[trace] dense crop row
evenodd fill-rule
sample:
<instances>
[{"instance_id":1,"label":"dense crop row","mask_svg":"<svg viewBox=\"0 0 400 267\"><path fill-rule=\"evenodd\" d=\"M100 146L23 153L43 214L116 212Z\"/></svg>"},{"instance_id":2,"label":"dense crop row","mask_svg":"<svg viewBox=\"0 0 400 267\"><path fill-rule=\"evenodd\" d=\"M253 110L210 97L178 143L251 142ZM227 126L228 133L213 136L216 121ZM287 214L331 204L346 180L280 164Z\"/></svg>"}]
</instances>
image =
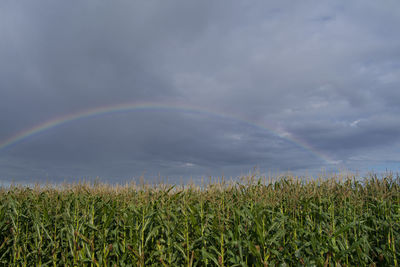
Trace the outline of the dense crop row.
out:
<instances>
[{"instance_id":1,"label":"dense crop row","mask_svg":"<svg viewBox=\"0 0 400 267\"><path fill-rule=\"evenodd\" d=\"M335 179L307 181L285 177L273 183L251 178L246 182L232 184L216 183L205 186L171 187L165 185L113 187L104 185L90 186L81 184L59 188L30 188L15 187L0 190L0 266L150 266L273 266L279 263L285 263L289 265L346 266L359 265L397 266L400 258L400 178L389 175L383 178L370 177L362 181L349 178L342 181Z\"/></svg>"}]
</instances>

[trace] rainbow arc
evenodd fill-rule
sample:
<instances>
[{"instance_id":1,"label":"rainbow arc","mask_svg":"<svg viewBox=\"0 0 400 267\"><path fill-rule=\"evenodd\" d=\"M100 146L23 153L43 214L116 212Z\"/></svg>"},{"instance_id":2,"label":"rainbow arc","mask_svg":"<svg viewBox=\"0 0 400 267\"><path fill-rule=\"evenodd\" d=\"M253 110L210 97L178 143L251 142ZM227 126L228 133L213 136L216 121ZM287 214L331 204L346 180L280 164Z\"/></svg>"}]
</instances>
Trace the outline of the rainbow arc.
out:
<instances>
[{"instance_id":1,"label":"rainbow arc","mask_svg":"<svg viewBox=\"0 0 400 267\"><path fill-rule=\"evenodd\" d=\"M88 109L58 117L44 122L40 124L24 130L14 135L0 143L0 151L8 148L26 140L32 137L61 125L83 119L87 119L108 114L124 112L144 111L149 110L172 111L202 114L245 123L254 127L260 128L274 135L284 139L297 146L307 151L321 159L328 164L333 164L336 162L326 155L318 151L307 143L292 135L279 129L274 129L250 120L224 113L209 110L203 108L178 104L173 105L169 104L149 103L125 103L115 105L105 106Z\"/></svg>"}]
</instances>

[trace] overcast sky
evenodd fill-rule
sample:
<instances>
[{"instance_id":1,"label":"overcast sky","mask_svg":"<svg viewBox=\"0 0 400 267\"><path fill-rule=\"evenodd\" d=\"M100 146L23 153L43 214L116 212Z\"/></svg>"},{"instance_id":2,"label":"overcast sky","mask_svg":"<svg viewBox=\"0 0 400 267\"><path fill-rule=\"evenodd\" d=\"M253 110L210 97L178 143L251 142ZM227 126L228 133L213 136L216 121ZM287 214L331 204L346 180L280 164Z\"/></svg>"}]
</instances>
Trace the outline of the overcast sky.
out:
<instances>
[{"instance_id":1,"label":"overcast sky","mask_svg":"<svg viewBox=\"0 0 400 267\"><path fill-rule=\"evenodd\" d=\"M49 121L101 107L111 107L121 104L153 106L145 109L109 113L73 120L48 129L0 149L0 180L21 182L44 181L56 182L98 177L105 181L116 182L136 179L143 174L148 181L159 175L173 182L193 178L216 176L236 177L255 168L263 173L288 171L301 174L328 170L381 171L387 168L398 172L400 164L400 2L396 0L372 1L186 1L155 1L80 0L76 1L10 1L0 1L0 144Z\"/></svg>"}]
</instances>

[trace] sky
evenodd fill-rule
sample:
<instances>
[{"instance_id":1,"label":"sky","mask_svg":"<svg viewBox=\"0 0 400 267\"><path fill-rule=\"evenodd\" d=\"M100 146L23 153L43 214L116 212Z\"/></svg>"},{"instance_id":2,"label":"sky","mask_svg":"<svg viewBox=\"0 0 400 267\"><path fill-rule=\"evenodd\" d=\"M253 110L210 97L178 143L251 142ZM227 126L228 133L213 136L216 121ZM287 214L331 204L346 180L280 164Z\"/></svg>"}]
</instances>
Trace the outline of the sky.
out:
<instances>
[{"instance_id":1,"label":"sky","mask_svg":"<svg viewBox=\"0 0 400 267\"><path fill-rule=\"evenodd\" d=\"M0 1L0 183L71 182L83 179L98 179L110 183L137 180L142 175L146 181L164 180L174 183L198 180L202 177L236 177L256 170L262 173L290 172L298 175L348 170L358 172L391 170L397 172L400 168L400 35L400 1L360 1L221 1L151 0L15 1Z\"/></svg>"}]
</instances>

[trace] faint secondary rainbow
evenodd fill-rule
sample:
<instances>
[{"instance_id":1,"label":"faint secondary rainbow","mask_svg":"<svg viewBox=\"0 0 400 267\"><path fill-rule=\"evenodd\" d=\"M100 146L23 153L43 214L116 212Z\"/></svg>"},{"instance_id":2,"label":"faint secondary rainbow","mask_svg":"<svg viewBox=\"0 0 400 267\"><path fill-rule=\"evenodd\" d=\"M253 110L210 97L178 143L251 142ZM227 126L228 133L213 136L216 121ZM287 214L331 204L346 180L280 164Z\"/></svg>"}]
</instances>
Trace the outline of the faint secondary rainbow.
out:
<instances>
[{"instance_id":1,"label":"faint secondary rainbow","mask_svg":"<svg viewBox=\"0 0 400 267\"><path fill-rule=\"evenodd\" d=\"M327 163L331 164L335 163L335 161L315 149L305 142L300 140L289 134L278 129L274 129L249 120L228 114L219 112L211 111L207 109L179 104L178 105L151 103L127 103L114 105L98 107L69 114L52 119L30 128L24 130L20 132L0 143L0 151L4 149L8 148L36 135L61 125L78 120L109 114L115 113L150 110L161 110L194 113L218 117L224 119L232 120L250 125L254 127L260 128L274 135L284 139L310 152Z\"/></svg>"}]
</instances>

